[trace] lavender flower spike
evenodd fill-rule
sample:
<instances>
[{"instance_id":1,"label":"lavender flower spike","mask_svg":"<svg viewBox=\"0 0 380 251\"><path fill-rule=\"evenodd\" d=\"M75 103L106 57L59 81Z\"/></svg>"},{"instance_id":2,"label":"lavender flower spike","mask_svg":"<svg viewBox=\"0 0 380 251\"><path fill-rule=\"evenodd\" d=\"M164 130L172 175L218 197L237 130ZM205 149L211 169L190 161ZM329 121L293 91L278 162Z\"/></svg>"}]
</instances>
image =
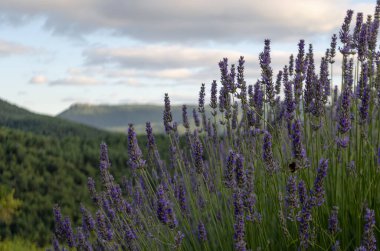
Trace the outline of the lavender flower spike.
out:
<instances>
[{"instance_id":1,"label":"lavender flower spike","mask_svg":"<svg viewBox=\"0 0 380 251\"><path fill-rule=\"evenodd\" d=\"M129 125L128 134L128 153L129 157L128 164L133 170L142 168L146 165L146 161L142 159L142 153L138 145L136 134L135 132L132 124Z\"/></svg>"},{"instance_id":2,"label":"lavender flower spike","mask_svg":"<svg viewBox=\"0 0 380 251\"><path fill-rule=\"evenodd\" d=\"M328 228L329 232L333 235L335 235L340 231L338 217L338 207L334 206L331 212L331 214L328 221Z\"/></svg>"},{"instance_id":3,"label":"lavender flower spike","mask_svg":"<svg viewBox=\"0 0 380 251\"><path fill-rule=\"evenodd\" d=\"M214 110L218 109L217 108L217 84L216 80L213 80L211 88L211 94L210 103L210 107ZM217 114L213 114L214 117Z\"/></svg>"},{"instance_id":4,"label":"lavender flower spike","mask_svg":"<svg viewBox=\"0 0 380 251\"><path fill-rule=\"evenodd\" d=\"M272 76L273 78L273 73L272 69L270 65L271 61L270 52L270 41L271 40L267 39L263 42L265 43L264 50L259 56L260 64L262 72L261 71L262 82L265 86L267 102L269 102L273 107L274 103L274 94L275 96Z\"/></svg>"},{"instance_id":5,"label":"lavender flower spike","mask_svg":"<svg viewBox=\"0 0 380 251\"><path fill-rule=\"evenodd\" d=\"M204 224L202 223L204 222L200 222L198 225L198 237L200 241L205 242L207 241L207 232Z\"/></svg>"},{"instance_id":6,"label":"lavender flower spike","mask_svg":"<svg viewBox=\"0 0 380 251\"><path fill-rule=\"evenodd\" d=\"M264 134L263 154L263 160L266 166L266 168L267 172L271 175L273 175L278 169L277 163L274 161L272 149L272 137L271 135L267 130Z\"/></svg>"},{"instance_id":7,"label":"lavender flower spike","mask_svg":"<svg viewBox=\"0 0 380 251\"><path fill-rule=\"evenodd\" d=\"M204 170L203 155L203 147L201 142L197 134L195 136L194 142L192 146L192 150L194 161L194 163L197 173L202 174Z\"/></svg>"},{"instance_id":8,"label":"lavender flower spike","mask_svg":"<svg viewBox=\"0 0 380 251\"><path fill-rule=\"evenodd\" d=\"M286 187L285 205L288 213L288 218L293 221L295 210L299 205L298 203L297 190L296 177L294 176L289 176Z\"/></svg>"},{"instance_id":9,"label":"lavender flower spike","mask_svg":"<svg viewBox=\"0 0 380 251\"><path fill-rule=\"evenodd\" d=\"M182 107L182 114L183 126L188 130L190 128L187 112L187 107L188 106L184 105Z\"/></svg>"},{"instance_id":10,"label":"lavender flower spike","mask_svg":"<svg viewBox=\"0 0 380 251\"><path fill-rule=\"evenodd\" d=\"M165 132L168 133L172 130L172 126L171 124L172 120L172 116L170 104L170 100L168 95L169 94L165 93L165 97L164 100L165 106L163 114L163 120L165 128Z\"/></svg>"},{"instance_id":11,"label":"lavender flower spike","mask_svg":"<svg viewBox=\"0 0 380 251\"><path fill-rule=\"evenodd\" d=\"M314 186L312 192L312 204L317 206L321 206L324 202L325 200L324 195L325 197L325 191L323 185L324 178L325 178L327 174L328 164L328 160L326 159L321 159L317 170L317 174L316 178L314 182Z\"/></svg>"},{"instance_id":12,"label":"lavender flower spike","mask_svg":"<svg viewBox=\"0 0 380 251\"><path fill-rule=\"evenodd\" d=\"M233 175L234 175L236 159L236 155L234 151L230 150L226 162L226 166L224 170L224 183L227 188L232 188L234 184L234 179Z\"/></svg>"},{"instance_id":13,"label":"lavender flower spike","mask_svg":"<svg viewBox=\"0 0 380 251\"><path fill-rule=\"evenodd\" d=\"M363 237L363 241L362 245L366 248L367 251L374 251L377 249L376 246L375 227L375 211L368 208L366 208L365 215L364 217L365 221Z\"/></svg>"},{"instance_id":14,"label":"lavender flower spike","mask_svg":"<svg viewBox=\"0 0 380 251\"><path fill-rule=\"evenodd\" d=\"M158 218L164 225L168 225L170 228L174 228L178 225L176 218L172 209L170 203L165 194L164 189L162 185L159 185L157 192L157 214Z\"/></svg>"},{"instance_id":15,"label":"lavender flower spike","mask_svg":"<svg viewBox=\"0 0 380 251\"><path fill-rule=\"evenodd\" d=\"M302 143L302 139L301 132L302 128L300 120L297 119L293 124L292 129L292 144L293 156L299 164L306 164L306 151Z\"/></svg>"}]
</instances>

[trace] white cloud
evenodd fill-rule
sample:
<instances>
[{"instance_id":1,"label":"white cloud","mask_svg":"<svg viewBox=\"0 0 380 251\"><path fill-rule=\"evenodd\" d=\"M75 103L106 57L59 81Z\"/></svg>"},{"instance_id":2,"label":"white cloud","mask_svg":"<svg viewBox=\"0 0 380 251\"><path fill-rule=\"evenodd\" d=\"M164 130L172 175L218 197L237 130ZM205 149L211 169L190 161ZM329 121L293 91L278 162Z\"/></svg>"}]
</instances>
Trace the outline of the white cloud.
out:
<instances>
[{"instance_id":1,"label":"white cloud","mask_svg":"<svg viewBox=\"0 0 380 251\"><path fill-rule=\"evenodd\" d=\"M48 83L48 80L46 76L42 75L35 75L37 76L33 76L29 81L29 83L34 84L44 84Z\"/></svg>"},{"instance_id":2,"label":"white cloud","mask_svg":"<svg viewBox=\"0 0 380 251\"><path fill-rule=\"evenodd\" d=\"M99 65L114 64L125 68L140 69L175 69L187 67L193 68L197 67L201 67L205 65L217 65L218 60L220 60L225 57L237 60L243 54L239 51L216 49L198 48L188 47L177 45L149 45L147 46L126 47L120 48L109 48L105 47L86 50L83 54L84 54L86 64L91 65ZM245 55L245 59L252 61L257 58L257 56L251 55Z\"/></svg>"},{"instance_id":3,"label":"white cloud","mask_svg":"<svg viewBox=\"0 0 380 251\"><path fill-rule=\"evenodd\" d=\"M72 77L62 78L64 79L59 79L49 82L50 85L55 86L59 85L70 86L85 86L100 85L103 83L98 79L87 76L70 76Z\"/></svg>"}]
</instances>

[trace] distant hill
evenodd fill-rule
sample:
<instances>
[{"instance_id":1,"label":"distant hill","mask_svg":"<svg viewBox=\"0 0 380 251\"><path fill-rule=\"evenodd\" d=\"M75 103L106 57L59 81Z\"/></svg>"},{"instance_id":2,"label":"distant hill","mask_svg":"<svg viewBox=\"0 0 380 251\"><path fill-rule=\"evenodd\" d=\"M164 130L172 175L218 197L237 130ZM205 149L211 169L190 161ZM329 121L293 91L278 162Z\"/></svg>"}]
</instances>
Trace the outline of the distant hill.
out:
<instances>
[{"instance_id":1,"label":"distant hill","mask_svg":"<svg viewBox=\"0 0 380 251\"><path fill-rule=\"evenodd\" d=\"M130 174L129 168L126 163L128 159L127 150L128 143L126 133L109 132L65 120L65 119L36 114L11 104L0 99L0 189L15 190L14 197L22 202L21 208L10 224L0 221L0 240L8 238L20 237L42 246L49 244L51 240L53 227L53 216L52 209L54 204L59 204L64 214L68 215L77 223L81 220L79 206L80 202L91 205L87 189L87 177L94 177L99 187L101 181L98 170L99 162L99 144L104 141L109 145L109 155L112 165L111 172L120 184L122 177ZM167 148L169 144L167 137L163 135L156 135L156 142L162 158L166 160L170 157ZM140 135L137 140L145 156L147 140L145 135Z\"/></svg>"},{"instance_id":2,"label":"distant hill","mask_svg":"<svg viewBox=\"0 0 380 251\"><path fill-rule=\"evenodd\" d=\"M164 107L157 105L98 105L76 104L59 114L58 117L66 119L95 127L100 129L104 129L110 131L117 131L124 132L128 129L128 124L133 123L137 133L145 133L145 122L150 121L154 130L156 133L163 132L164 129L162 120ZM182 107L180 104L175 106L171 106L173 117L173 121L177 121L180 125L182 122ZM192 110L197 106L193 105L189 105L187 111L188 111L189 121L192 121Z\"/></svg>"},{"instance_id":3,"label":"distant hill","mask_svg":"<svg viewBox=\"0 0 380 251\"><path fill-rule=\"evenodd\" d=\"M98 129L94 128L70 121L66 120L62 117L63 118L57 118L49 116L36 114L0 99L0 126L11 128L34 133L42 135L47 135L60 137L67 136L79 136L79 134L81 138L91 138L95 136L99 136L106 135L106 132L102 131Z\"/></svg>"}]
</instances>

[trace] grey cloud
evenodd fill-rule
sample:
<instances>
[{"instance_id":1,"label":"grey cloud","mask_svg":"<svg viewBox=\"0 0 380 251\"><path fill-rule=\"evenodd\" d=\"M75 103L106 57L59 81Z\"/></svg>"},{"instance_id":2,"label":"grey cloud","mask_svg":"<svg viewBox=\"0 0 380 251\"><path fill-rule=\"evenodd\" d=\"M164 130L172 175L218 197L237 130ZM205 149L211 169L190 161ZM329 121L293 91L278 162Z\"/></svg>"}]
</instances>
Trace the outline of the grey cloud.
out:
<instances>
[{"instance_id":1,"label":"grey cloud","mask_svg":"<svg viewBox=\"0 0 380 251\"><path fill-rule=\"evenodd\" d=\"M103 29L112 30L115 34L124 35L146 41L173 41L188 42L201 41L236 42L258 40L268 37L275 39L289 39L304 38L332 31L342 22L347 8L359 7L363 10L373 12L374 5L353 4L350 0L312 0L308 1L300 0L272 0L268 1L254 0L244 0L230 1L226 0L194 1L180 1L168 0L156 1L144 0L134 1L112 0L107 1L99 0L85 0L81 1L67 0L48 1L44 0L27 1L21 0L5 0L0 3L2 20L11 18L16 13L21 16L46 17L45 27L54 33L77 36Z\"/></svg>"}]
</instances>

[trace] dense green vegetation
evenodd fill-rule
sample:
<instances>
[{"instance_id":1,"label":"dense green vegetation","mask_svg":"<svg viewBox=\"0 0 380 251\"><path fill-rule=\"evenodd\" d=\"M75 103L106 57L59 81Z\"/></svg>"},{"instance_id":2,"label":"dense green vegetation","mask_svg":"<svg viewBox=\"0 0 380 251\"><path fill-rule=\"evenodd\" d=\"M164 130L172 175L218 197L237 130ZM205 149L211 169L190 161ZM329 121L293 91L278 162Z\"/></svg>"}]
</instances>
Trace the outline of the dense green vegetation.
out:
<instances>
[{"instance_id":1,"label":"dense green vegetation","mask_svg":"<svg viewBox=\"0 0 380 251\"><path fill-rule=\"evenodd\" d=\"M43 246L50 242L53 225L53 216L52 209L54 204L59 204L65 213L71 216L76 222L79 218L79 204L88 202L88 194L86 186L88 176L96 176L99 163L99 143L104 142L110 143L112 165L117 167L113 173L118 182L129 173L126 167L127 156L126 152L127 144L127 139L124 134L110 133L58 119L34 114L0 100L0 184L8 190L8 195L14 188L14 197L21 202L18 212L10 221L0 220L0 240L17 236L30 242ZM163 145L164 137L159 135L157 139L158 145ZM146 144L145 136L140 136L138 140L142 144Z\"/></svg>"}]
</instances>

